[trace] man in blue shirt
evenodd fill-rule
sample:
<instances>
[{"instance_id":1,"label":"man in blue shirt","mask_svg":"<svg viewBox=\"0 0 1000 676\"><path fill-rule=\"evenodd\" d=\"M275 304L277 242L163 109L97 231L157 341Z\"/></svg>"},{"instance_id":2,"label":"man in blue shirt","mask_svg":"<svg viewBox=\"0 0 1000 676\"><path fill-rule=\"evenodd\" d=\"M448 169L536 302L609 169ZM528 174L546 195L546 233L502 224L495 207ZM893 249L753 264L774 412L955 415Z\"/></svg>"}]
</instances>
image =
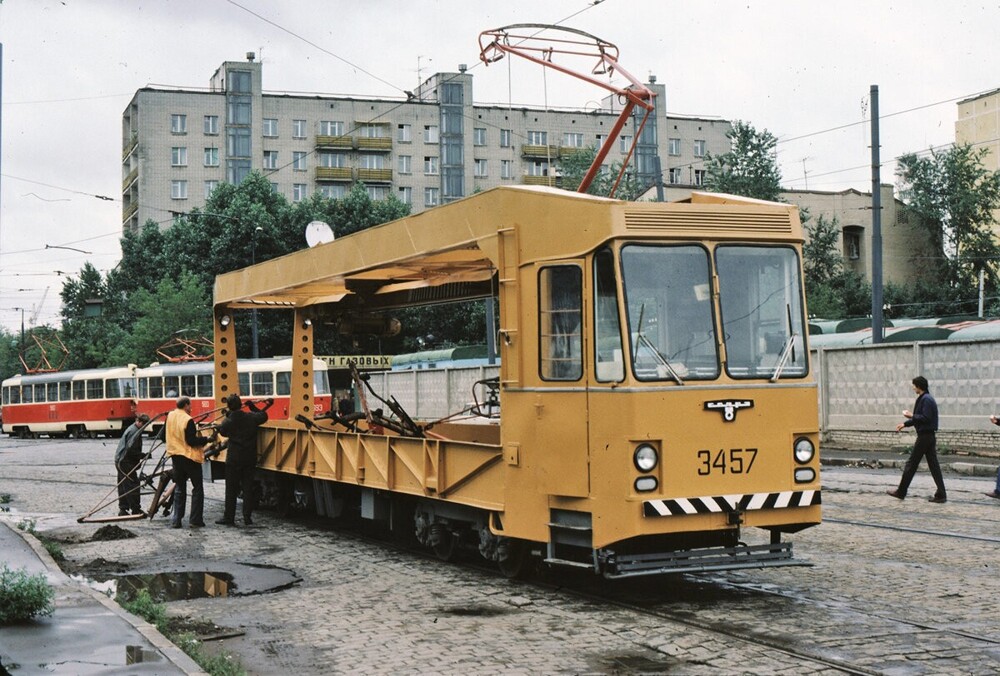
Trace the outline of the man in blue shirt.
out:
<instances>
[{"instance_id":1,"label":"man in blue shirt","mask_svg":"<svg viewBox=\"0 0 1000 676\"><path fill-rule=\"evenodd\" d=\"M928 465L936 486L936 492L928 501L935 503L945 503L947 500L944 482L936 452L936 432L938 428L938 410L936 402L929 392L928 380L922 376L917 376L912 380L913 390L918 395L912 412L908 410L903 412L905 421L897 425L896 431L900 432L905 427L914 427L918 435L906 464L898 489L887 491L890 496L903 500L905 496L922 457L926 456Z\"/></svg>"}]
</instances>

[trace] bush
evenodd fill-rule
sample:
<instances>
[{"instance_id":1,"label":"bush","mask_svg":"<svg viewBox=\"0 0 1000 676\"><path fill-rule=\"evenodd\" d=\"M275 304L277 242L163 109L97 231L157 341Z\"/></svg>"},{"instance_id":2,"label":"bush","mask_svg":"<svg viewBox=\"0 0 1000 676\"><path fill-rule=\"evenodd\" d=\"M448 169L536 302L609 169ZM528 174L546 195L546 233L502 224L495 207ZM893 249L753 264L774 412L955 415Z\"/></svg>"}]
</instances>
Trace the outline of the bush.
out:
<instances>
[{"instance_id":1,"label":"bush","mask_svg":"<svg viewBox=\"0 0 1000 676\"><path fill-rule=\"evenodd\" d=\"M132 601L118 602L125 610L142 618L151 624L155 625L159 631L163 632L166 627L166 613L163 605L155 601L151 596L148 590L140 589Z\"/></svg>"},{"instance_id":2,"label":"bush","mask_svg":"<svg viewBox=\"0 0 1000 676\"><path fill-rule=\"evenodd\" d=\"M50 615L53 611L54 592L48 584L44 574L29 575L24 569L12 570L4 563L0 569L0 626L25 621L41 615Z\"/></svg>"}]
</instances>

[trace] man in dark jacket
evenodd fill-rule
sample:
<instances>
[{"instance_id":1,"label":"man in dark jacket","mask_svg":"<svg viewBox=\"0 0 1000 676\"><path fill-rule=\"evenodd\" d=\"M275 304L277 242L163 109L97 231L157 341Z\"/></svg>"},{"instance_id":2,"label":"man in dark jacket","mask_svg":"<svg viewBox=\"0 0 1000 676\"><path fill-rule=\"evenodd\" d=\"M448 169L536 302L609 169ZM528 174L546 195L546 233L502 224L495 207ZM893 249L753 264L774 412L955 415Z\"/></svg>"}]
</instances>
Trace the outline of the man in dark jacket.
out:
<instances>
[{"instance_id":1,"label":"man in dark jacket","mask_svg":"<svg viewBox=\"0 0 1000 676\"><path fill-rule=\"evenodd\" d=\"M140 414L135 420L133 424L128 426L123 433L116 450L115 461L118 476L119 516L143 514L140 501L140 485L137 474L138 469L142 462L144 455L142 448L142 428L150 420L146 414Z\"/></svg>"},{"instance_id":2,"label":"man in dark jacket","mask_svg":"<svg viewBox=\"0 0 1000 676\"><path fill-rule=\"evenodd\" d=\"M267 399L263 410L259 410L254 402L247 402L248 411L242 411L243 404L238 394L231 394L226 401L228 409L227 416L219 428L220 435L228 438L226 465L224 516L215 523L222 525L235 525L235 517L237 496L242 489L243 497L243 519L245 525L251 525L254 505L254 476L257 463L257 428L269 419L266 411L273 403L273 399Z\"/></svg>"},{"instance_id":3,"label":"man in dark jacket","mask_svg":"<svg viewBox=\"0 0 1000 676\"><path fill-rule=\"evenodd\" d=\"M905 467L898 489L886 492L891 496L901 500L905 498L909 487L922 457L926 456L928 465L936 486L936 492L928 501L936 503L945 503L947 499L945 486L936 451L936 434L939 416L936 402L929 392L929 385L926 377L918 376L912 380L913 390L918 395L912 412L908 410L903 411L905 421L897 425L896 432L902 431L906 427L914 427L917 433L917 438Z\"/></svg>"}]
</instances>

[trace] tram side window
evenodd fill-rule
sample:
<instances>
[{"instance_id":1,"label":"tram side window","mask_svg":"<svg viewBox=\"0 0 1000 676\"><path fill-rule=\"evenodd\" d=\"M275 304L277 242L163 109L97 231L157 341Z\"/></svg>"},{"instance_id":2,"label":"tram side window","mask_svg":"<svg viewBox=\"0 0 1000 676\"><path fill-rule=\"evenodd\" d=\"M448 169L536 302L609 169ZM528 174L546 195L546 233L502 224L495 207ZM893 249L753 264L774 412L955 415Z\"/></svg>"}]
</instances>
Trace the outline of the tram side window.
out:
<instances>
[{"instance_id":1,"label":"tram side window","mask_svg":"<svg viewBox=\"0 0 1000 676\"><path fill-rule=\"evenodd\" d=\"M59 400L59 382L47 384L47 400L54 402Z\"/></svg>"},{"instance_id":2,"label":"tram side window","mask_svg":"<svg viewBox=\"0 0 1000 676\"><path fill-rule=\"evenodd\" d=\"M183 396L192 397L196 396L196 381L194 375L183 375L180 380L181 387L180 391Z\"/></svg>"},{"instance_id":3,"label":"tram side window","mask_svg":"<svg viewBox=\"0 0 1000 676\"><path fill-rule=\"evenodd\" d=\"M72 397L71 396L71 381L61 381L59 384L59 399L62 401L70 401Z\"/></svg>"},{"instance_id":4,"label":"tram side window","mask_svg":"<svg viewBox=\"0 0 1000 676\"><path fill-rule=\"evenodd\" d=\"M35 384L34 387L34 402L37 403L46 402L46 386L43 384Z\"/></svg>"},{"instance_id":5,"label":"tram side window","mask_svg":"<svg viewBox=\"0 0 1000 676\"><path fill-rule=\"evenodd\" d=\"M179 377L175 376L164 376L164 382L165 396L169 398L179 397L180 393Z\"/></svg>"},{"instance_id":6,"label":"tram side window","mask_svg":"<svg viewBox=\"0 0 1000 676\"><path fill-rule=\"evenodd\" d=\"M105 390L107 398L117 398L122 397L119 379L109 379L105 381Z\"/></svg>"},{"instance_id":7,"label":"tram side window","mask_svg":"<svg viewBox=\"0 0 1000 676\"><path fill-rule=\"evenodd\" d=\"M73 381L72 386L72 396L73 400L81 400L85 399L86 393L86 384L82 379L77 381Z\"/></svg>"},{"instance_id":8,"label":"tram side window","mask_svg":"<svg viewBox=\"0 0 1000 676\"><path fill-rule=\"evenodd\" d=\"M314 386L316 394L327 395L331 394L331 389L328 372L324 370L322 371L314 371Z\"/></svg>"},{"instance_id":9,"label":"tram side window","mask_svg":"<svg viewBox=\"0 0 1000 676\"><path fill-rule=\"evenodd\" d=\"M250 373L238 373L238 377L239 389L240 394L245 397L250 395Z\"/></svg>"},{"instance_id":10,"label":"tram side window","mask_svg":"<svg viewBox=\"0 0 1000 676\"><path fill-rule=\"evenodd\" d=\"M274 386L272 372L256 372L251 374L252 387L251 390L253 396L270 396L274 394Z\"/></svg>"},{"instance_id":11,"label":"tram side window","mask_svg":"<svg viewBox=\"0 0 1000 676\"><path fill-rule=\"evenodd\" d=\"M595 353L596 377L598 381L621 381L624 377L623 345L621 335L614 270L614 257L610 250L605 249L596 254L594 261L595 307Z\"/></svg>"},{"instance_id":12,"label":"tram side window","mask_svg":"<svg viewBox=\"0 0 1000 676\"><path fill-rule=\"evenodd\" d=\"M196 377L197 396L210 398L214 396L213 391L213 376L210 374L203 374Z\"/></svg>"},{"instance_id":13,"label":"tram side window","mask_svg":"<svg viewBox=\"0 0 1000 676\"><path fill-rule=\"evenodd\" d=\"M150 398L164 398L164 392L163 381L161 377L151 377L148 384L149 390L148 390Z\"/></svg>"},{"instance_id":14,"label":"tram side window","mask_svg":"<svg viewBox=\"0 0 1000 676\"><path fill-rule=\"evenodd\" d=\"M99 399L103 398L103 381L99 379L90 379L86 381L86 387L87 399Z\"/></svg>"},{"instance_id":15,"label":"tram side window","mask_svg":"<svg viewBox=\"0 0 1000 676\"><path fill-rule=\"evenodd\" d=\"M136 383L134 379L129 378L121 379L122 395L127 398L132 398L136 396Z\"/></svg>"},{"instance_id":16,"label":"tram side window","mask_svg":"<svg viewBox=\"0 0 1000 676\"><path fill-rule=\"evenodd\" d=\"M289 396L291 391L291 372L278 372L276 375L276 394L279 396Z\"/></svg>"},{"instance_id":17,"label":"tram side window","mask_svg":"<svg viewBox=\"0 0 1000 676\"><path fill-rule=\"evenodd\" d=\"M543 380L578 380L582 375L582 270L575 266L551 266L540 270L538 285L539 331L539 365L540 375Z\"/></svg>"},{"instance_id":18,"label":"tram side window","mask_svg":"<svg viewBox=\"0 0 1000 676\"><path fill-rule=\"evenodd\" d=\"M10 404L10 392L11 388L7 387L2 387L2 399L0 399L0 405L5 405Z\"/></svg>"},{"instance_id":19,"label":"tram side window","mask_svg":"<svg viewBox=\"0 0 1000 676\"><path fill-rule=\"evenodd\" d=\"M26 385L21 388L22 396L22 403L34 403L33 390L33 385Z\"/></svg>"}]
</instances>

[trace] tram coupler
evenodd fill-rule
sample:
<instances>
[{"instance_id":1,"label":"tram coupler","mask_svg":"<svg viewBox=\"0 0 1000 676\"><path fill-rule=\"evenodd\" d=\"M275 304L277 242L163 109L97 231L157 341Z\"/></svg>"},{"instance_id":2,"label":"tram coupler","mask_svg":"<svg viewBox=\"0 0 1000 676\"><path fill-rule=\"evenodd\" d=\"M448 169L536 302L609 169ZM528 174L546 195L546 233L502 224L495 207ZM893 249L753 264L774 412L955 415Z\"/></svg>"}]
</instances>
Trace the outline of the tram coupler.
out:
<instances>
[{"instance_id":1,"label":"tram coupler","mask_svg":"<svg viewBox=\"0 0 1000 676\"><path fill-rule=\"evenodd\" d=\"M731 526L738 526L744 524L743 516L743 512L736 510L727 513L727 524Z\"/></svg>"}]
</instances>

